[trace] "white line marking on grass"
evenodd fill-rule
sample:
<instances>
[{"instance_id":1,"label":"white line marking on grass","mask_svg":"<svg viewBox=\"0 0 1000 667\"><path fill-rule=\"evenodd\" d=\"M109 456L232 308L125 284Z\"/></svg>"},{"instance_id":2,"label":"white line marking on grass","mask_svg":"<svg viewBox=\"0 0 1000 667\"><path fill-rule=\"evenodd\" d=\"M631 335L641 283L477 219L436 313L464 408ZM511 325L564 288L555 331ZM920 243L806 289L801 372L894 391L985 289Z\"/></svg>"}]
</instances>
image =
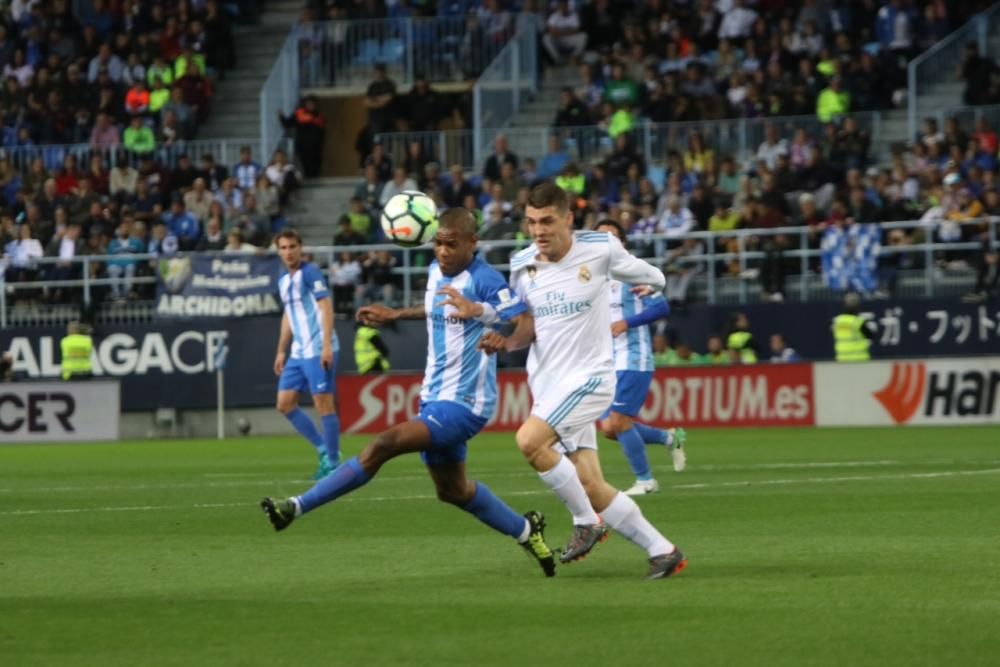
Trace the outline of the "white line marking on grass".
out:
<instances>
[{"instance_id":1,"label":"white line marking on grass","mask_svg":"<svg viewBox=\"0 0 1000 667\"><path fill-rule=\"evenodd\" d=\"M683 484L668 486L667 490L697 490L711 488L731 488L778 485L839 483L844 482L901 480L908 479L934 479L952 477L1000 474L1000 467L991 469L946 471L939 472L806 478ZM191 509L248 508L256 506L255 502L242 502L238 503L203 503L191 505L176 505L108 506L73 508L52 508L0 511L0 516L21 516L51 514L72 514L88 512L162 511ZM342 498L338 502L393 502L420 500L435 500L437 495L420 494L404 496L353 496ZM501 493L503 497L545 495L550 492L546 489L510 491Z\"/></svg>"}]
</instances>

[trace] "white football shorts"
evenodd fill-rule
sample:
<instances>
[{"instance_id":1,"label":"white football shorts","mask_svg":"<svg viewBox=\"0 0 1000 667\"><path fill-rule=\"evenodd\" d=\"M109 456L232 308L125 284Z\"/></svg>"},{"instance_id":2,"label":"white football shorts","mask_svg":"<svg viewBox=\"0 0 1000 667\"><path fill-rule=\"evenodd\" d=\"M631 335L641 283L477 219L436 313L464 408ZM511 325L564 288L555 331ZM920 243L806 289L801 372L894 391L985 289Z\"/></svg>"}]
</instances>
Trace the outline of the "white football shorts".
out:
<instances>
[{"instance_id":1,"label":"white football shorts","mask_svg":"<svg viewBox=\"0 0 1000 667\"><path fill-rule=\"evenodd\" d=\"M615 375L586 376L560 380L533 394L535 400L531 414L543 420L556 432L560 439L559 448L565 453L571 453L579 449L597 449L596 422L607 410L613 401L615 390Z\"/></svg>"}]
</instances>

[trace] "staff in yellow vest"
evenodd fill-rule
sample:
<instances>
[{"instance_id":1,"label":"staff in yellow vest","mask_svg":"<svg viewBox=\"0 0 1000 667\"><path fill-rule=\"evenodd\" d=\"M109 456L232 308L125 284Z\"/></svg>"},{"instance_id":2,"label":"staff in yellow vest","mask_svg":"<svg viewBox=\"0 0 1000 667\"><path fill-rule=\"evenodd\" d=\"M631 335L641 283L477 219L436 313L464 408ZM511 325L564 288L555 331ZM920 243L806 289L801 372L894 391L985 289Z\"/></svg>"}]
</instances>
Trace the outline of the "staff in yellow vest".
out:
<instances>
[{"instance_id":1,"label":"staff in yellow vest","mask_svg":"<svg viewBox=\"0 0 1000 667\"><path fill-rule=\"evenodd\" d=\"M91 357L93 349L93 341L87 329L78 322L71 322L67 328L67 335L60 341L61 357L61 374L63 380L77 380L88 379L92 377L92 368Z\"/></svg>"},{"instance_id":2,"label":"staff in yellow vest","mask_svg":"<svg viewBox=\"0 0 1000 667\"><path fill-rule=\"evenodd\" d=\"M758 359L758 346L749 330L751 326L746 315L741 312L734 315L731 327L731 332L727 339L727 348L730 354L730 358L733 363L750 364L756 363Z\"/></svg>"},{"instance_id":3,"label":"staff in yellow vest","mask_svg":"<svg viewBox=\"0 0 1000 667\"><path fill-rule=\"evenodd\" d=\"M357 369L360 374L379 373L388 371L390 367L388 359L389 350L376 329L367 325L359 324L356 330L354 345L355 358Z\"/></svg>"},{"instance_id":4,"label":"staff in yellow vest","mask_svg":"<svg viewBox=\"0 0 1000 667\"><path fill-rule=\"evenodd\" d=\"M834 341L835 355L836 362L859 362L871 360L870 346L873 335L873 325L859 315L860 307L860 297L852 292L845 297L843 312L834 317L831 327Z\"/></svg>"}]
</instances>

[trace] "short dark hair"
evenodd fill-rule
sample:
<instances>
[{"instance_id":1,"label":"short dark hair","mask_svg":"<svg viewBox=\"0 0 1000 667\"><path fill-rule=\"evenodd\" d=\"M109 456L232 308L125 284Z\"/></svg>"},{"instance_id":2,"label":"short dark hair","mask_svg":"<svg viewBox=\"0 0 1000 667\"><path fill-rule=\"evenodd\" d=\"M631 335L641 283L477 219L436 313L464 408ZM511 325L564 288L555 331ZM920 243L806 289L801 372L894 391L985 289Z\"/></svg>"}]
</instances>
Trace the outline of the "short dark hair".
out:
<instances>
[{"instance_id":1,"label":"short dark hair","mask_svg":"<svg viewBox=\"0 0 1000 667\"><path fill-rule=\"evenodd\" d=\"M614 233L623 244L625 244L627 239L626 233L622 225L618 221L607 218L601 220L595 225L595 229L602 227L610 227L614 229Z\"/></svg>"},{"instance_id":2,"label":"short dark hair","mask_svg":"<svg viewBox=\"0 0 1000 667\"><path fill-rule=\"evenodd\" d=\"M567 213L569 210L569 201L566 192L560 187L551 183L542 183L531 190L528 199L528 205L534 208L545 208L550 206L554 207L561 213Z\"/></svg>"},{"instance_id":3,"label":"short dark hair","mask_svg":"<svg viewBox=\"0 0 1000 667\"><path fill-rule=\"evenodd\" d=\"M301 237L297 231L293 229L285 229L277 234L274 239L275 246L277 246L281 239L289 239L303 246L303 243Z\"/></svg>"},{"instance_id":4,"label":"short dark hair","mask_svg":"<svg viewBox=\"0 0 1000 667\"><path fill-rule=\"evenodd\" d=\"M463 207L451 207L441 215L439 221L439 228L453 230L463 235L474 236L477 232L477 222L475 216L467 209Z\"/></svg>"}]
</instances>

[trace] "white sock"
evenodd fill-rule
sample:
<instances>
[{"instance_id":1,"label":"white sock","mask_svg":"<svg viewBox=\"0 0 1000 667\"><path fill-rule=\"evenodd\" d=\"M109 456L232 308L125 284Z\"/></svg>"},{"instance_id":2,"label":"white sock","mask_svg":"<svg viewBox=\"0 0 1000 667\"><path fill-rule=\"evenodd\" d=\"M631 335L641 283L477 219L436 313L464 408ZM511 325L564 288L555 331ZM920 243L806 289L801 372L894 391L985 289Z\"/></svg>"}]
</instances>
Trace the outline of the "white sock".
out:
<instances>
[{"instance_id":1,"label":"white sock","mask_svg":"<svg viewBox=\"0 0 1000 667\"><path fill-rule=\"evenodd\" d=\"M614 530L647 552L650 557L664 555L672 552L675 548L673 544L645 519L639 507L633 499L619 491L601 515L605 522Z\"/></svg>"},{"instance_id":2,"label":"white sock","mask_svg":"<svg viewBox=\"0 0 1000 667\"><path fill-rule=\"evenodd\" d=\"M294 516L298 517L302 515L301 503L298 497L293 497L290 499L294 507Z\"/></svg>"},{"instance_id":3,"label":"white sock","mask_svg":"<svg viewBox=\"0 0 1000 667\"><path fill-rule=\"evenodd\" d=\"M561 500L573 516L573 525L591 525L599 522L599 518L593 509L579 478L575 465L564 456L560 456L558 464L548 471L538 474L542 480Z\"/></svg>"},{"instance_id":4,"label":"white sock","mask_svg":"<svg viewBox=\"0 0 1000 667\"><path fill-rule=\"evenodd\" d=\"M525 518L525 526L522 532L518 538L517 537L517 541L520 545L526 543L530 534L531 526L530 522Z\"/></svg>"}]
</instances>

